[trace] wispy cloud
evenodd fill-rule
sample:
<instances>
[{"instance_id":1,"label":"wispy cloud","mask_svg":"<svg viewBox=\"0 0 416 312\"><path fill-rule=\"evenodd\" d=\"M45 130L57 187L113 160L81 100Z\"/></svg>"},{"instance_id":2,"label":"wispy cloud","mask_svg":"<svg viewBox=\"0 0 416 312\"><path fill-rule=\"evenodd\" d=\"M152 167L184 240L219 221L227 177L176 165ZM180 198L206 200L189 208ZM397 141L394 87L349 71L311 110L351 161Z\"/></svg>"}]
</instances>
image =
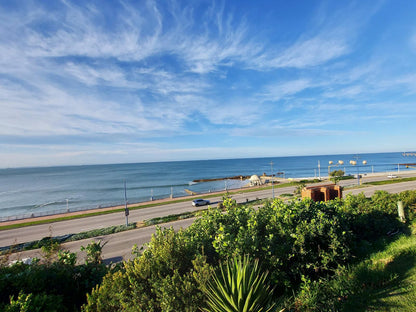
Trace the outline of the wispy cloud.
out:
<instances>
[{"instance_id":1,"label":"wispy cloud","mask_svg":"<svg viewBox=\"0 0 416 312\"><path fill-rule=\"evenodd\" d=\"M264 57L260 58L259 64L261 67L278 68L291 67L298 68L302 68L320 65L328 61L332 60L349 52L349 46L343 38L340 38L323 35L303 40L301 39L293 45L286 48L283 51L272 58Z\"/></svg>"},{"instance_id":2,"label":"wispy cloud","mask_svg":"<svg viewBox=\"0 0 416 312\"><path fill-rule=\"evenodd\" d=\"M293 95L306 89L315 86L312 82L307 79L298 79L296 80L286 81L273 83L266 87L263 95L266 101L267 100L277 101L288 96L289 95Z\"/></svg>"},{"instance_id":3,"label":"wispy cloud","mask_svg":"<svg viewBox=\"0 0 416 312\"><path fill-rule=\"evenodd\" d=\"M393 21L380 22L379 10L383 9L383 1L369 4L355 3L344 4L326 2L305 4L309 8L288 10L288 17L277 13L286 8L268 3L269 10L265 13L263 5L225 1L193 2L148 0L137 3L133 1L91 1L87 3L65 0L52 2L0 2L0 143L27 149L40 145L51 150L61 145L61 158L70 157L73 148L74 157L90 159L89 149L102 156L113 149L128 154L141 149L148 155L166 152L178 155L188 150L196 156L203 136L212 144L220 137L233 143L236 136L243 138L263 137L342 136L351 120L362 123L395 122L407 118L400 110L414 113L413 105L416 87L415 68L405 57L416 52L415 25L406 25L414 35L392 43L381 40ZM393 55L383 50L386 44L397 44L409 53ZM183 139L188 144L176 148L163 145ZM149 138L165 142L154 146L144 144ZM206 151L213 154L220 152L211 146ZM375 31L372 19L379 25Z\"/></svg>"}]
</instances>

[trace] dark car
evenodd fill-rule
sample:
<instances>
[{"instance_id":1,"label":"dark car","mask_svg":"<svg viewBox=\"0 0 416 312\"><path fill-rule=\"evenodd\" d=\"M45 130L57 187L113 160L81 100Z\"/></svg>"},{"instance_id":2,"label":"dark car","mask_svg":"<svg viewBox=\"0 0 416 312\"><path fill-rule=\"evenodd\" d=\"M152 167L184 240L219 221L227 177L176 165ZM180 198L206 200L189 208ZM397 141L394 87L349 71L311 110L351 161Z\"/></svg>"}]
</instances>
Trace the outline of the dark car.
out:
<instances>
[{"instance_id":1,"label":"dark car","mask_svg":"<svg viewBox=\"0 0 416 312\"><path fill-rule=\"evenodd\" d=\"M200 199L196 199L192 201L192 205L196 207L197 206L209 205L210 203L210 201L208 200Z\"/></svg>"}]
</instances>

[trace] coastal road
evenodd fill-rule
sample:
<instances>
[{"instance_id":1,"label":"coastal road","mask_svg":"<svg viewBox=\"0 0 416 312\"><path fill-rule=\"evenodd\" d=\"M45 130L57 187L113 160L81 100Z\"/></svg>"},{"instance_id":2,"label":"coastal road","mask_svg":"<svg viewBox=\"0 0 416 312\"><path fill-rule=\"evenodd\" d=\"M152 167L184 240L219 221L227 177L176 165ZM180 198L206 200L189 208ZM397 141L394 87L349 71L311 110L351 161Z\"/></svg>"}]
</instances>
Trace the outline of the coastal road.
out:
<instances>
[{"instance_id":1,"label":"coastal road","mask_svg":"<svg viewBox=\"0 0 416 312\"><path fill-rule=\"evenodd\" d=\"M375 186L365 186L361 188L353 189L344 191L343 195L350 194L356 195L362 192L367 197L373 196L372 195L376 192L374 191L381 190L386 191L390 193L399 193L408 190L415 190L416 188L416 181L408 181L410 182L405 182Z\"/></svg>"},{"instance_id":2,"label":"coastal road","mask_svg":"<svg viewBox=\"0 0 416 312\"><path fill-rule=\"evenodd\" d=\"M41 239L48 236L59 236L78 233L91 230L109 227L112 226L125 224L125 219L124 212L102 215L70 220L30 226L21 228L0 231L0 247L9 246L17 244ZM207 207L193 207L191 198L188 202L174 203L169 203L154 207L130 210L129 222L140 222L154 218L194 211L206 208ZM239 194L233 194L232 196L236 201L240 203L252 200L272 197L272 190L262 190L258 191L250 192ZM275 188L275 197L284 193L293 193L294 187ZM214 208L222 198L222 197L209 198Z\"/></svg>"}]
</instances>

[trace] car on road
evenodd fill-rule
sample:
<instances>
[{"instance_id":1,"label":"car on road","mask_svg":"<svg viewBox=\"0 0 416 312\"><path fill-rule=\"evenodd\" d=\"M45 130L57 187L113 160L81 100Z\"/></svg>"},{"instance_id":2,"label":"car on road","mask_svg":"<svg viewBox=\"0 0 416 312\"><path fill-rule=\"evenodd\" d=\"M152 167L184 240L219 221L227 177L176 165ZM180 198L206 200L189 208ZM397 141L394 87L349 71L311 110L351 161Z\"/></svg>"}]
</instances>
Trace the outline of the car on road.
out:
<instances>
[{"instance_id":1,"label":"car on road","mask_svg":"<svg viewBox=\"0 0 416 312\"><path fill-rule=\"evenodd\" d=\"M398 176L396 175L391 174L386 177L390 178L398 178Z\"/></svg>"},{"instance_id":2,"label":"car on road","mask_svg":"<svg viewBox=\"0 0 416 312\"><path fill-rule=\"evenodd\" d=\"M210 201L208 200L200 199L196 199L192 201L192 205L196 207L197 206L209 205L210 203Z\"/></svg>"}]
</instances>

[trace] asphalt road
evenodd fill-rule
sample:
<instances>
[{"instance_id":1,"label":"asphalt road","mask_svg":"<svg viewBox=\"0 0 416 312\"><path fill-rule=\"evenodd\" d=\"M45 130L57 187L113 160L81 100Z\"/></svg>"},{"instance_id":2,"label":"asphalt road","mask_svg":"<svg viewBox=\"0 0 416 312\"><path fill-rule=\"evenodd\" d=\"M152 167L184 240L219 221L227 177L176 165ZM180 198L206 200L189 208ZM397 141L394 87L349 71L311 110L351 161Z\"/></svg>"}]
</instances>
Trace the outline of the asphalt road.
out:
<instances>
[{"instance_id":1,"label":"asphalt road","mask_svg":"<svg viewBox=\"0 0 416 312\"><path fill-rule=\"evenodd\" d=\"M22 242L38 240L46 236L56 236L74 233L116 225L124 224L125 218L123 213L115 213L111 214L59 222L43 225L39 225L3 231L0 232L0 246L7 246ZM155 227L151 226L95 238L97 240L102 240L106 243L103 249L103 257L106 261L115 262L132 258L131 251L134 244L141 246L150 241L151 236L155 231ZM194 208L190 201L180 203L168 204L151 208L147 208L131 211L130 216L130 222L142 221L147 219L196 210L201 208ZM368 186L344 191L344 194L357 194L362 192L367 196L371 196L377 190L383 190L393 193L416 189L416 181L406 182L376 186ZM232 196L238 202L272 197L272 189L241 194L236 194ZM62 247L78 254L78 258L81 262L85 255L80 250L80 246L85 246L93 239L87 239L74 242L65 243ZM193 222L194 218L177 221L159 225L162 227L186 228ZM29 257L40 257L40 250L31 250L12 255L11 260ZM286 187L284 188L274 188L275 197L284 193L293 193L294 187ZM216 204L221 198L211 198L210 201ZM352 180L342 181L344 185L346 183L351 183Z\"/></svg>"},{"instance_id":2,"label":"asphalt road","mask_svg":"<svg viewBox=\"0 0 416 312\"><path fill-rule=\"evenodd\" d=\"M48 236L58 236L83 232L95 229L105 228L111 226L125 224L125 219L124 212L120 212L71 220L49 223L8 230L0 231L0 246L7 246L41 239ZM189 202L166 204L159 206L134 210L130 210L129 222L138 222L158 217L160 217L203 209L205 207L194 207L191 205L192 201L190 199ZM232 196L239 203L249 200L268 198L272 197L272 190L250 192L242 194L236 194ZM275 188L275 196L285 193L293 193L294 187ZM218 202L223 198L220 197L210 198L213 207L217 206Z\"/></svg>"}]
</instances>

